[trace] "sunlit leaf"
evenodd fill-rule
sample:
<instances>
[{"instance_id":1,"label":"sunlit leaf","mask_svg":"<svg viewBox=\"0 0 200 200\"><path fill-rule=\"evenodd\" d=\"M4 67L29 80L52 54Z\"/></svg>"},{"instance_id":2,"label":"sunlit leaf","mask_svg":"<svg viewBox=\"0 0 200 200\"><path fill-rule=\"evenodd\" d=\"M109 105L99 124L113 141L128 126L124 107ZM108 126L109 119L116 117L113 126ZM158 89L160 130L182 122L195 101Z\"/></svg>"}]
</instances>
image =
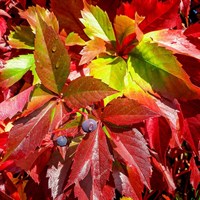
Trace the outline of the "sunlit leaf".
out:
<instances>
[{"instance_id":1,"label":"sunlit leaf","mask_svg":"<svg viewBox=\"0 0 200 200\"><path fill-rule=\"evenodd\" d=\"M31 69L34 65L34 59L33 54L29 54L25 55L21 55L18 57L8 60L4 68L0 69L0 86L4 88L8 88L9 87L21 79L26 72Z\"/></svg>"},{"instance_id":2,"label":"sunlit leaf","mask_svg":"<svg viewBox=\"0 0 200 200\"><path fill-rule=\"evenodd\" d=\"M39 77L43 85L50 90L56 93L60 93L69 74L70 59L66 49L64 45L60 39L58 34L39 17L38 18L38 24L36 33L35 46L35 50L34 54L36 62L36 70Z\"/></svg>"},{"instance_id":3,"label":"sunlit leaf","mask_svg":"<svg viewBox=\"0 0 200 200\"><path fill-rule=\"evenodd\" d=\"M107 96L108 96L113 94L117 92L104 83L97 79L90 77L80 77L71 82L67 88L66 92L64 93L64 97L65 101L70 108L81 108L103 99Z\"/></svg>"}]
</instances>

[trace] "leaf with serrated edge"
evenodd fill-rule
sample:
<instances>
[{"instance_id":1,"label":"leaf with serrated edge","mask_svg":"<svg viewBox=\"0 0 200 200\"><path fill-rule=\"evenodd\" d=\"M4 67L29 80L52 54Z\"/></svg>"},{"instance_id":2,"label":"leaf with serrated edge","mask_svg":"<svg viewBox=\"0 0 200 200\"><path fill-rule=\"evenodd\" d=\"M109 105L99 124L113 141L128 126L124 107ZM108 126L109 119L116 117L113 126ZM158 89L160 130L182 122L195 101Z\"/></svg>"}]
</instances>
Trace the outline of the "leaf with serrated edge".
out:
<instances>
[{"instance_id":1,"label":"leaf with serrated edge","mask_svg":"<svg viewBox=\"0 0 200 200\"><path fill-rule=\"evenodd\" d=\"M154 112L154 111L147 107L141 104L134 100L126 98L119 98L110 102L105 108L103 112L102 119L103 121L111 123L117 125L125 125L130 126L136 123L142 122L142 121L152 117L156 117L159 116L159 113Z\"/></svg>"},{"instance_id":2,"label":"leaf with serrated edge","mask_svg":"<svg viewBox=\"0 0 200 200\"><path fill-rule=\"evenodd\" d=\"M85 28L84 30L86 34L90 39L94 39L96 37L100 38L105 41L108 42L116 41L115 40L115 36L112 25L107 14L107 13L102 10L97 6L89 5L85 3L85 5L83 11L81 11L82 18L79 20L84 24Z\"/></svg>"},{"instance_id":3,"label":"leaf with serrated edge","mask_svg":"<svg viewBox=\"0 0 200 200\"><path fill-rule=\"evenodd\" d=\"M165 29L163 30L155 31L148 33L144 35L144 40L149 41L153 43L158 43L160 47L161 46L172 51L173 53L177 53L193 57L197 59L200 59L200 50L196 48L196 46L190 42L184 34L182 30L171 30Z\"/></svg>"},{"instance_id":4,"label":"leaf with serrated edge","mask_svg":"<svg viewBox=\"0 0 200 200\"><path fill-rule=\"evenodd\" d=\"M72 32L68 34L66 38L65 43L67 46L71 46L78 45L82 46L86 45L86 42L76 33Z\"/></svg>"},{"instance_id":5,"label":"leaf with serrated edge","mask_svg":"<svg viewBox=\"0 0 200 200\"><path fill-rule=\"evenodd\" d=\"M25 105L29 100L30 95L34 87L33 86L27 89L15 96L0 103L0 120L5 120L6 118L10 118L10 119L16 114L19 112L23 112L22 111L25 106Z\"/></svg>"},{"instance_id":6,"label":"leaf with serrated edge","mask_svg":"<svg viewBox=\"0 0 200 200\"><path fill-rule=\"evenodd\" d=\"M143 40L136 46L130 55L128 61L128 65L133 67L136 73L145 81L150 84L153 90L170 99L178 98L184 100L190 99L199 98L200 92L199 88L192 84L188 76L185 71L181 68L181 64L177 60L175 56L168 50L162 47L160 47L154 43L146 42Z\"/></svg>"},{"instance_id":7,"label":"leaf with serrated edge","mask_svg":"<svg viewBox=\"0 0 200 200\"><path fill-rule=\"evenodd\" d=\"M33 54L28 54L26 55L21 55L18 57L13 58L7 61L7 62L4 68L0 69L0 87L5 88L7 88L11 86L22 78L25 73L34 65L34 59Z\"/></svg>"},{"instance_id":8,"label":"leaf with serrated edge","mask_svg":"<svg viewBox=\"0 0 200 200\"><path fill-rule=\"evenodd\" d=\"M150 163L150 154L145 140L142 134L136 129L131 130L133 131L129 131L118 134L111 132L110 131L110 136L113 143L114 143L113 147L115 151L119 154L127 165L132 168L136 170L140 178L141 182L147 186L149 188L150 188L150 184L151 170L152 167Z\"/></svg>"},{"instance_id":9,"label":"leaf with serrated edge","mask_svg":"<svg viewBox=\"0 0 200 200\"><path fill-rule=\"evenodd\" d=\"M102 193L107 181L108 181L110 172L112 167L112 158L109 151L106 140L106 138L105 134L100 126L98 126L97 130L85 136L79 145L73 160L74 160L72 167L72 170L66 188L75 183L75 186L79 182L85 178L90 170L91 168L92 183L92 187L91 196L95 197L95 199L102 199Z\"/></svg>"},{"instance_id":10,"label":"leaf with serrated edge","mask_svg":"<svg viewBox=\"0 0 200 200\"><path fill-rule=\"evenodd\" d=\"M37 20L38 14L48 25L49 27L50 25L57 34L59 31L59 25L57 20L54 14L47 9L43 8L38 5L30 7L26 10L25 11L21 10L19 11L19 15L23 18L27 20L30 25L31 29L32 29L33 33L36 33L36 31L38 24Z\"/></svg>"},{"instance_id":11,"label":"leaf with serrated edge","mask_svg":"<svg viewBox=\"0 0 200 200\"><path fill-rule=\"evenodd\" d=\"M59 35L38 16L38 25L36 31L35 48L34 57L35 55L36 65L36 71L43 85L50 90L58 94L60 93L69 74L70 58L64 45L59 37Z\"/></svg>"},{"instance_id":12,"label":"leaf with serrated edge","mask_svg":"<svg viewBox=\"0 0 200 200\"><path fill-rule=\"evenodd\" d=\"M82 55L81 59L79 63L79 65L84 65L82 64L88 63L92 60L97 56L102 53L105 53L106 51L105 43L102 39L98 38L94 38L93 40L89 40L81 51L80 54Z\"/></svg>"},{"instance_id":13,"label":"leaf with serrated edge","mask_svg":"<svg viewBox=\"0 0 200 200\"><path fill-rule=\"evenodd\" d=\"M15 121L13 125L14 125L10 132L7 144L7 148L6 153L4 157L4 159L6 159L11 156L13 160L14 159L20 159L27 156L36 149L36 147L40 146L43 139L48 132L49 131L50 121L50 114L56 102L50 102L49 104L44 106L39 109L38 109L30 115L25 118L20 118L19 120Z\"/></svg>"},{"instance_id":14,"label":"leaf with serrated edge","mask_svg":"<svg viewBox=\"0 0 200 200\"><path fill-rule=\"evenodd\" d=\"M34 48L34 34L32 32L31 28L29 26L25 26L21 25L22 26L16 26L14 29L14 31L11 31L8 37L9 40L8 41L12 48L21 49L28 49L33 50Z\"/></svg>"},{"instance_id":15,"label":"leaf with serrated edge","mask_svg":"<svg viewBox=\"0 0 200 200\"><path fill-rule=\"evenodd\" d=\"M67 104L70 108L82 108L95 102L99 101L107 96L111 95L117 92L117 91L111 88L107 85L105 83L101 82L101 80L90 77L81 77L72 81L67 88L65 93L64 94L64 99Z\"/></svg>"}]
</instances>

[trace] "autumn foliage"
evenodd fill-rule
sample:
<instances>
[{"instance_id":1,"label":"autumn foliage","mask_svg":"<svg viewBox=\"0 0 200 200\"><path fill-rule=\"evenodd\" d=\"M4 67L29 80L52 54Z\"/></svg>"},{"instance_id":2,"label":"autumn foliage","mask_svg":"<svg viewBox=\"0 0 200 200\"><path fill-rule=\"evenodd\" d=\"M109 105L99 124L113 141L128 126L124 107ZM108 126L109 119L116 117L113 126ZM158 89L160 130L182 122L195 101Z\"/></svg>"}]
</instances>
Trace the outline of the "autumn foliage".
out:
<instances>
[{"instance_id":1,"label":"autumn foliage","mask_svg":"<svg viewBox=\"0 0 200 200\"><path fill-rule=\"evenodd\" d=\"M198 1L182 0L41 0L27 1L23 0L0 0L0 168L0 199L5 200L60 200L64 199L97 200L104 200L121 199L125 200L160 199L196 199L200 198L200 93L200 25L199 21L200 5ZM97 123L89 132L83 132L82 123L88 119ZM58 143L57 138L65 139Z\"/></svg>"}]
</instances>

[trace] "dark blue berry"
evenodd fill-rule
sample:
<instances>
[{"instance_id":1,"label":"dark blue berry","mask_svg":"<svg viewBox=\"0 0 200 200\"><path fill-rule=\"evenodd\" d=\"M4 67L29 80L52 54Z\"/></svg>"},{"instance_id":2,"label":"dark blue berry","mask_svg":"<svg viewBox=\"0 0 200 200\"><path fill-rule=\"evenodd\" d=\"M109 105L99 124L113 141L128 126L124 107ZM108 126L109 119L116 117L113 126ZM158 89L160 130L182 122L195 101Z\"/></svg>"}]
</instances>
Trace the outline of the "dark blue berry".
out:
<instances>
[{"instance_id":1,"label":"dark blue berry","mask_svg":"<svg viewBox=\"0 0 200 200\"><path fill-rule=\"evenodd\" d=\"M93 131L96 130L97 126L97 122L93 119L89 119L85 120L82 124L82 128L84 132L88 133Z\"/></svg>"},{"instance_id":2,"label":"dark blue berry","mask_svg":"<svg viewBox=\"0 0 200 200\"><path fill-rule=\"evenodd\" d=\"M67 142L67 138L64 136L59 136L56 140L57 145L61 147L66 146Z\"/></svg>"}]
</instances>

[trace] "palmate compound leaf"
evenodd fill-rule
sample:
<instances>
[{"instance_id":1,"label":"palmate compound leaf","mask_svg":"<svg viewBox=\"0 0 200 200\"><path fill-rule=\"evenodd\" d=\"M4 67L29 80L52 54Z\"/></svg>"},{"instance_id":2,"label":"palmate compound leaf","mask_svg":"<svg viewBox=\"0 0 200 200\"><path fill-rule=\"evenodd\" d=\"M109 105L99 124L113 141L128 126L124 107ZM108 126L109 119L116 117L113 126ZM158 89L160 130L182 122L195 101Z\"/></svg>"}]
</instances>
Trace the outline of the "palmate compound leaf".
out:
<instances>
[{"instance_id":1,"label":"palmate compound leaf","mask_svg":"<svg viewBox=\"0 0 200 200\"><path fill-rule=\"evenodd\" d=\"M43 85L50 90L58 94L60 93L69 74L70 58L64 45L59 36L51 26L48 26L46 22L42 20L42 18L38 14L37 21L36 35L35 44L35 50L34 54L36 62L36 70L39 77Z\"/></svg>"},{"instance_id":2,"label":"palmate compound leaf","mask_svg":"<svg viewBox=\"0 0 200 200\"><path fill-rule=\"evenodd\" d=\"M117 92L117 91L111 88L107 85L105 83L101 82L101 80L90 77L81 77L72 81L67 88L64 94L64 99L67 105L71 108L82 108L93 103L101 100L108 96L113 94Z\"/></svg>"},{"instance_id":3,"label":"palmate compound leaf","mask_svg":"<svg viewBox=\"0 0 200 200\"><path fill-rule=\"evenodd\" d=\"M75 184L75 189L78 193L75 192L75 196L79 195L80 189L80 184L84 194L86 192L85 190L88 186L85 184L81 185L80 182L85 179L89 173L92 179L90 187L91 189L87 195L88 199L103 199L106 188L107 189L106 185L109 178L110 172L112 168L112 156L111 156L107 145L106 136L102 129L99 125L96 131L88 134L84 137L78 147L74 156L70 176L67 184L65 188L67 188L73 184Z\"/></svg>"},{"instance_id":4,"label":"palmate compound leaf","mask_svg":"<svg viewBox=\"0 0 200 200\"><path fill-rule=\"evenodd\" d=\"M26 104L29 100L30 95L34 87L33 86L27 89L15 96L0 103L0 122L2 119L2 121L6 119L6 118L10 118L10 119L16 114L19 112L23 112L22 111Z\"/></svg>"},{"instance_id":5,"label":"palmate compound leaf","mask_svg":"<svg viewBox=\"0 0 200 200\"><path fill-rule=\"evenodd\" d=\"M6 153L4 159L6 159L12 155L12 159L21 159L22 157L26 157L32 152L36 149L36 147L40 146L43 139L48 132L51 121L50 116L51 116L52 108L55 106L56 102L49 102L48 104L38 109L34 112L28 116L24 118L21 118L14 122L13 127L10 132L7 144L7 148Z\"/></svg>"},{"instance_id":6,"label":"palmate compound leaf","mask_svg":"<svg viewBox=\"0 0 200 200\"><path fill-rule=\"evenodd\" d=\"M105 41L108 42L112 42L116 40L115 37L114 31L112 25L106 12L105 12L97 6L89 5L86 3L85 2L84 8L81 12L82 17L80 20L86 28L84 30L86 34L90 39L94 39L96 37L100 38Z\"/></svg>"},{"instance_id":7,"label":"palmate compound leaf","mask_svg":"<svg viewBox=\"0 0 200 200\"><path fill-rule=\"evenodd\" d=\"M34 63L34 58L33 54L28 54L26 55L21 55L18 57L8 60L4 68L0 69L0 87L4 88L8 88L21 79L26 72L31 69L34 68L35 64Z\"/></svg>"},{"instance_id":8,"label":"palmate compound leaf","mask_svg":"<svg viewBox=\"0 0 200 200\"><path fill-rule=\"evenodd\" d=\"M127 166L131 168L137 172L142 183L146 185L149 189L150 187L150 180L152 168L150 161L150 154L148 149L147 144L142 134L136 129L132 129L131 131L127 131L122 133L116 133L109 131L110 137L112 141L112 145L114 150L120 155Z\"/></svg>"},{"instance_id":9,"label":"palmate compound leaf","mask_svg":"<svg viewBox=\"0 0 200 200\"><path fill-rule=\"evenodd\" d=\"M124 98L119 98L111 101L105 108L103 112L102 119L104 122L108 122L119 126L122 125L130 126L136 123L142 122L142 121L152 117L156 117L160 115L149 108L132 99Z\"/></svg>"},{"instance_id":10,"label":"palmate compound leaf","mask_svg":"<svg viewBox=\"0 0 200 200\"><path fill-rule=\"evenodd\" d=\"M186 73L181 67L181 65L173 55L170 51L162 47L160 47L154 43L147 42L143 40L134 48L129 57L128 61L128 65L133 67L136 73L146 82L151 85L152 89L156 92L167 98L171 99L175 98L185 100L199 98L200 94L200 89L191 83L189 77Z\"/></svg>"}]
</instances>

